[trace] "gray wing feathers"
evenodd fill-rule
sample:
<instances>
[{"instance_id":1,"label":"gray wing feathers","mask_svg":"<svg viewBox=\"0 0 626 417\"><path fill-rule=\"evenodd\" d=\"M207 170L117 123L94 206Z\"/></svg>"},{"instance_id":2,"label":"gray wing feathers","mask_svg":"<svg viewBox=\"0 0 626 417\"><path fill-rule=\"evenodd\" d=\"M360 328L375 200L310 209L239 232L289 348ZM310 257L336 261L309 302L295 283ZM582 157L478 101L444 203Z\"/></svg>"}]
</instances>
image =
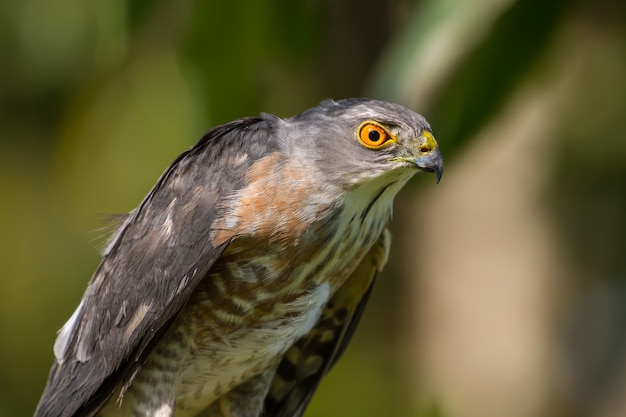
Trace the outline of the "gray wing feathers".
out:
<instances>
[{"instance_id":1,"label":"gray wing feathers","mask_svg":"<svg viewBox=\"0 0 626 417\"><path fill-rule=\"evenodd\" d=\"M263 154L273 151L276 146L273 131L277 121L271 118L247 118L212 129L193 147L179 156L165 172L137 209L133 211L118 230L105 250L103 259L93 276L77 310L60 331L54 349L56 359L36 412L35 417L92 416L97 412L120 384L128 384L142 362L226 246L214 247L209 238L211 223L225 210L217 202L245 185L247 168ZM233 167L229 155L250 151L249 141L256 143L246 161Z\"/></svg>"}]
</instances>

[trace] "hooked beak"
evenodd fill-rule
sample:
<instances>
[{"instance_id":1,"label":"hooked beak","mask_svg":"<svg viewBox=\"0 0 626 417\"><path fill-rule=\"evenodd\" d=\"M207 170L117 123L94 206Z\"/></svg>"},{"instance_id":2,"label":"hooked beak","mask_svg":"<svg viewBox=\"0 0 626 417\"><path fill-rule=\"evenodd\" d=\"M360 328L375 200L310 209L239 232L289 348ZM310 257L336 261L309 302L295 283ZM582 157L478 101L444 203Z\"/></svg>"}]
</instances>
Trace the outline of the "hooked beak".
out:
<instances>
[{"instance_id":1,"label":"hooked beak","mask_svg":"<svg viewBox=\"0 0 626 417\"><path fill-rule=\"evenodd\" d=\"M443 172L443 158L436 141L433 135L429 131L424 131L418 139L418 143L417 150L418 156L413 159L413 163L422 171L435 173L438 184Z\"/></svg>"}]
</instances>

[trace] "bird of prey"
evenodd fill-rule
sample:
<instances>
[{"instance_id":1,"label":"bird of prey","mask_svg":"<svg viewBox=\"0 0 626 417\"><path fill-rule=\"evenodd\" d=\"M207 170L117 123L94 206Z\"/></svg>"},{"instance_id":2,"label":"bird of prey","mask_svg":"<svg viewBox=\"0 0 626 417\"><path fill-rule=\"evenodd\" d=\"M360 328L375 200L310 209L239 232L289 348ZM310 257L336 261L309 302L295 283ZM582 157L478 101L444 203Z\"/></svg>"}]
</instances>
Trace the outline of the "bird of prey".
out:
<instances>
[{"instance_id":1,"label":"bird of prey","mask_svg":"<svg viewBox=\"0 0 626 417\"><path fill-rule=\"evenodd\" d=\"M126 216L112 236L76 310L60 331L53 348L55 359L35 417L117 416L190 417L285 417L302 416L324 374L334 365L349 341L365 305L375 277L385 263L390 243L388 228L394 196L417 171L434 172L438 181L443 171L443 158L426 119L399 105L365 98L328 101L286 120L269 114L237 120L211 129L196 144L175 159L137 208Z\"/></svg>"}]
</instances>

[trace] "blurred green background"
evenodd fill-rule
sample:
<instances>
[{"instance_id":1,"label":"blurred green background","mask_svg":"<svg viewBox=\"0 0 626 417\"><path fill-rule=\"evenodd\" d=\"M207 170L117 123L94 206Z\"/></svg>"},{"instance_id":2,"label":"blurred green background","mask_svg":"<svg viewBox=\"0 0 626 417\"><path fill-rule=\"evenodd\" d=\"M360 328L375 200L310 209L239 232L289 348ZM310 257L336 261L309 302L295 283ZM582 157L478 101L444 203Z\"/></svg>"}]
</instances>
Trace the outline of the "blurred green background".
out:
<instances>
[{"instance_id":1,"label":"blurred green background","mask_svg":"<svg viewBox=\"0 0 626 417\"><path fill-rule=\"evenodd\" d=\"M265 111L287 118L329 97L369 96L399 102L429 118L446 158L446 173L437 188L426 175L417 179L397 198L391 263L379 281L351 348L321 386L307 416L448 416L453 417L626 416L626 3L619 0L396 0L240 1L4 0L0 5L0 275L0 416L32 416L53 359L52 346L56 332L75 308L99 259L98 249L104 240L101 217L133 209L172 159L214 125Z\"/></svg>"}]
</instances>

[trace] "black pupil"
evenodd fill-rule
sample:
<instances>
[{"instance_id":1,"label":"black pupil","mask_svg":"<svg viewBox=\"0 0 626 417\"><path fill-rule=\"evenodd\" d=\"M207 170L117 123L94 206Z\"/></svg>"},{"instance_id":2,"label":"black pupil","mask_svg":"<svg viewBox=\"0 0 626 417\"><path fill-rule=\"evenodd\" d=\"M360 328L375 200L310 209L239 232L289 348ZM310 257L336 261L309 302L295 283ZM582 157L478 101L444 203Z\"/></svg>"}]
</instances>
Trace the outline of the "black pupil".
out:
<instances>
[{"instance_id":1,"label":"black pupil","mask_svg":"<svg viewBox=\"0 0 626 417\"><path fill-rule=\"evenodd\" d=\"M379 141L381 136L379 131L373 130L369 132L368 136L369 140L373 142L377 142Z\"/></svg>"}]
</instances>

